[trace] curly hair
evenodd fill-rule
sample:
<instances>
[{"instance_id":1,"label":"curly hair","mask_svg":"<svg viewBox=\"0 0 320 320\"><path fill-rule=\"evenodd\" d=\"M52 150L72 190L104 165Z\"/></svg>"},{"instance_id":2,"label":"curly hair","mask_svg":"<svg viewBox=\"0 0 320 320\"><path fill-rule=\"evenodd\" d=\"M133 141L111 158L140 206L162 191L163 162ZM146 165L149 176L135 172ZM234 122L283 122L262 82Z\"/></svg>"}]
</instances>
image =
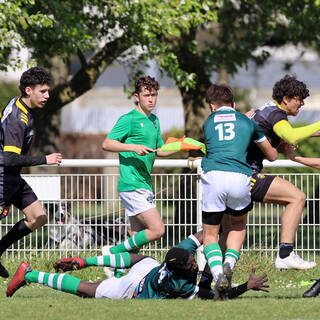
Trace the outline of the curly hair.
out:
<instances>
[{"instance_id":1,"label":"curly hair","mask_svg":"<svg viewBox=\"0 0 320 320\"><path fill-rule=\"evenodd\" d=\"M206 99L207 103L212 104L214 104L218 106L229 105L233 105L234 101L234 98L232 90L229 86L222 84L223 85L212 84L208 89L206 93Z\"/></svg>"},{"instance_id":2,"label":"curly hair","mask_svg":"<svg viewBox=\"0 0 320 320\"><path fill-rule=\"evenodd\" d=\"M155 78L148 76L144 76L139 78L138 78L135 83L135 93L138 94L140 93L143 88L145 88L150 91L153 90L154 90L158 91L160 87L159 83L155 80Z\"/></svg>"},{"instance_id":3,"label":"curly hair","mask_svg":"<svg viewBox=\"0 0 320 320\"><path fill-rule=\"evenodd\" d=\"M298 80L297 80L295 76L285 75L285 77L276 82L273 88L273 93L272 95L273 99L279 103L281 103L283 99L285 96L289 98L299 97L299 98L303 100L309 96L309 91L307 88L305 83Z\"/></svg>"},{"instance_id":4,"label":"curly hair","mask_svg":"<svg viewBox=\"0 0 320 320\"><path fill-rule=\"evenodd\" d=\"M33 88L37 85L45 85L51 86L53 82L53 78L50 72L45 69L41 67L32 67L23 73L20 79L19 89L20 89L22 96L26 96L26 92L25 91L26 87L30 87Z\"/></svg>"}]
</instances>

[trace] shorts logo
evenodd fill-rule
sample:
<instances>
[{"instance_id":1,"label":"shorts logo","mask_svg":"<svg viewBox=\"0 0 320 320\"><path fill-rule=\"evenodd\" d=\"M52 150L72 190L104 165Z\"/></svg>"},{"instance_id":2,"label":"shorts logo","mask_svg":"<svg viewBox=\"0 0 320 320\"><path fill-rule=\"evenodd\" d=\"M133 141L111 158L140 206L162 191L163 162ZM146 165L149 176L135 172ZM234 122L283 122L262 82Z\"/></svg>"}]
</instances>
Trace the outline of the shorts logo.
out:
<instances>
[{"instance_id":1,"label":"shorts logo","mask_svg":"<svg viewBox=\"0 0 320 320\"><path fill-rule=\"evenodd\" d=\"M152 196L148 196L146 200L151 204L153 204L154 200Z\"/></svg>"},{"instance_id":2,"label":"shorts logo","mask_svg":"<svg viewBox=\"0 0 320 320\"><path fill-rule=\"evenodd\" d=\"M0 220L6 218L9 212L9 206L7 207L0 206Z\"/></svg>"},{"instance_id":3,"label":"shorts logo","mask_svg":"<svg viewBox=\"0 0 320 320\"><path fill-rule=\"evenodd\" d=\"M256 175L259 177L257 178L264 179L265 177L265 175L261 174Z\"/></svg>"},{"instance_id":4,"label":"shorts logo","mask_svg":"<svg viewBox=\"0 0 320 320\"><path fill-rule=\"evenodd\" d=\"M140 126L143 127L144 127L143 123L141 121Z\"/></svg>"}]
</instances>

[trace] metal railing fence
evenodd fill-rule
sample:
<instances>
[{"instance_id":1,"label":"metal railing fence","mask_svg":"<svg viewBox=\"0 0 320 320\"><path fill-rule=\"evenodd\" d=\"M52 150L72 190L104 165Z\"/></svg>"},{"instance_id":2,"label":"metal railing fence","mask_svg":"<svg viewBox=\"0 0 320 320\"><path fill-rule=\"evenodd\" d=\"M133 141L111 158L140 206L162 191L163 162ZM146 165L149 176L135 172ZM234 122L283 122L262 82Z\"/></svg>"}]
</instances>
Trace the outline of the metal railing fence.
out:
<instances>
[{"instance_id":1,"label":"metal railing fence","mask_svg":"<svg viewBox=\"0 0 320 320\"><path fill-rule=\"evenodd\" d=\"M32 185L48 214L48 223L44 226L16 243L5 252L3 259L10 259L17 255L24 258L43 257L49 257L54 254L62 257L89 252L93 255L100 254L102 245L114 245L126 239L130 234L130 228L117 193L117 173L106 173L102 174L45 174L27 175L26 179ZM200 160L191 161L185 160L156 160L155 167L172 168L192 167L196 170L192 173L164 173L152 175L156 203L166 228L166 233L161 239L144 247L143 252L161 259L168 249L195 231L201 229L201 185L199 177L200 167ZM295 250L302 256L313 261L320 250L319 203L319 174L304 174L300 173L288 174L284 173L278 175L288 180L306 193L307 200L300 226L296 235L295 244ZM242 251L255 250L264 255L274 258L277 251L280 237L282 206L271 204L257 204L248 216L247 234ZM63 160L62 167L118 167L118 160ZM23 213L11 206L9 216L1 221L0 236L3 237L16 222L23 218ZM302 166L287 160L282 160L274 162L273 166L283 167L290 166ZM273 165L266 161L265 166Z\"/></svg>"}]
</instances>

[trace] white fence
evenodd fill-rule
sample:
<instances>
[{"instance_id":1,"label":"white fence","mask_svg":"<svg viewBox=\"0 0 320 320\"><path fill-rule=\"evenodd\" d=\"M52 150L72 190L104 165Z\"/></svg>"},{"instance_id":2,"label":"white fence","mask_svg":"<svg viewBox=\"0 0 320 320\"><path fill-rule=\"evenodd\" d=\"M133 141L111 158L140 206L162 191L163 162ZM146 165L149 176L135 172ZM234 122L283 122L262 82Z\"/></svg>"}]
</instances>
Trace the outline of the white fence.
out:
<instances>
[{"instance_id":1,"label":"white fence","mask_svg":"<svg viewBox=\"0 0 320 320\"><path fill-rule=\"evenodd\" d=\"M106 174L58 174L26 175L27 180L33 187L48 213L48 222L45 226L18 242L6 251L3 258L10 259L16 254L20 257L48 256L55 254L62 256L75 255L87 250L93 255L101 253L101 245L106 244L113 245L124 239L130 234L129 225L125 218L124 212L116 190L118 175L114 173ZM201 229L201 185L199 177L200 167L200 160L193 161L183 160L156 160L155 167L164 168L165 173L159 173L153 174L153 183L156 203L166 227L166 232L163 238L154 243L144 247L143 252L161 258L168 249L186 237L191 233ZM313 260L320 250L319 205L319 174L284 174L279 175L290 181L306 193L307 199L305 211L295 240L295 250L305 258ZM248 216L247 235L242 251L253 250L274 257L279 243L281 227L281 214L283 210L283 206L256 204L252 212ZM61 167L118 167L118 160L63 160ZM1 238L24 215L12 206L10 213L7 218L1 221ZM281 160L271 164L266 161L265 166L287 167L300 165L287 160ZM174 172L178 168L186 168L194 167L194 173L183 174Z\"/></svg>"}]
</instances>

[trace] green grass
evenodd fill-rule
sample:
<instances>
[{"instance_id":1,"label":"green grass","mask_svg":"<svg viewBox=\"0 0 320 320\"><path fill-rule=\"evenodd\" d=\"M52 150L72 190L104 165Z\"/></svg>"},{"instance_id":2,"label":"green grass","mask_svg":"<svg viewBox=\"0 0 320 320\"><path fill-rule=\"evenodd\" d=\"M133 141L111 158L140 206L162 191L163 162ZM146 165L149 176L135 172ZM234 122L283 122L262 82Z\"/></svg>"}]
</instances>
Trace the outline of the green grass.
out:
<instances>
[{"instance_id":1,"label":"green grass","mask_svg":"<svg viewBox=\"0 0 320 320\"><path fill-rule=\"evenodd\" d=\"M48 320L67 319L114 319L118 320L127 319L208 319L320 319L318 303L319 299L301 299L302 294L310 286L301 286L301 281L309 281L320 276L320 271L318 267L310 270L302 271L291 270L285 271L279 271L274 269L272 261L251 252L243 255L238 263L234 274L233 283L239 284L247 280L252 266L256 266L258 275L268 273L270 288L270 293L251 291L232 301L220 302L193 300L195 301L181 300L126 300L116 301L93 299L85 299L53 290L37 284L32 284L21 289L11 298L5 298L5 291L8 280L0 280L0 305L0 319L44 319ZM97 267L71 273L85 281L100 281L105 278L102 269ZM31 264L34 269L53 273L52 266L53 258L49 260L34 259ZM15 260L6 262L11 275L21 261Z\"/></svg>"}]
</instances>

